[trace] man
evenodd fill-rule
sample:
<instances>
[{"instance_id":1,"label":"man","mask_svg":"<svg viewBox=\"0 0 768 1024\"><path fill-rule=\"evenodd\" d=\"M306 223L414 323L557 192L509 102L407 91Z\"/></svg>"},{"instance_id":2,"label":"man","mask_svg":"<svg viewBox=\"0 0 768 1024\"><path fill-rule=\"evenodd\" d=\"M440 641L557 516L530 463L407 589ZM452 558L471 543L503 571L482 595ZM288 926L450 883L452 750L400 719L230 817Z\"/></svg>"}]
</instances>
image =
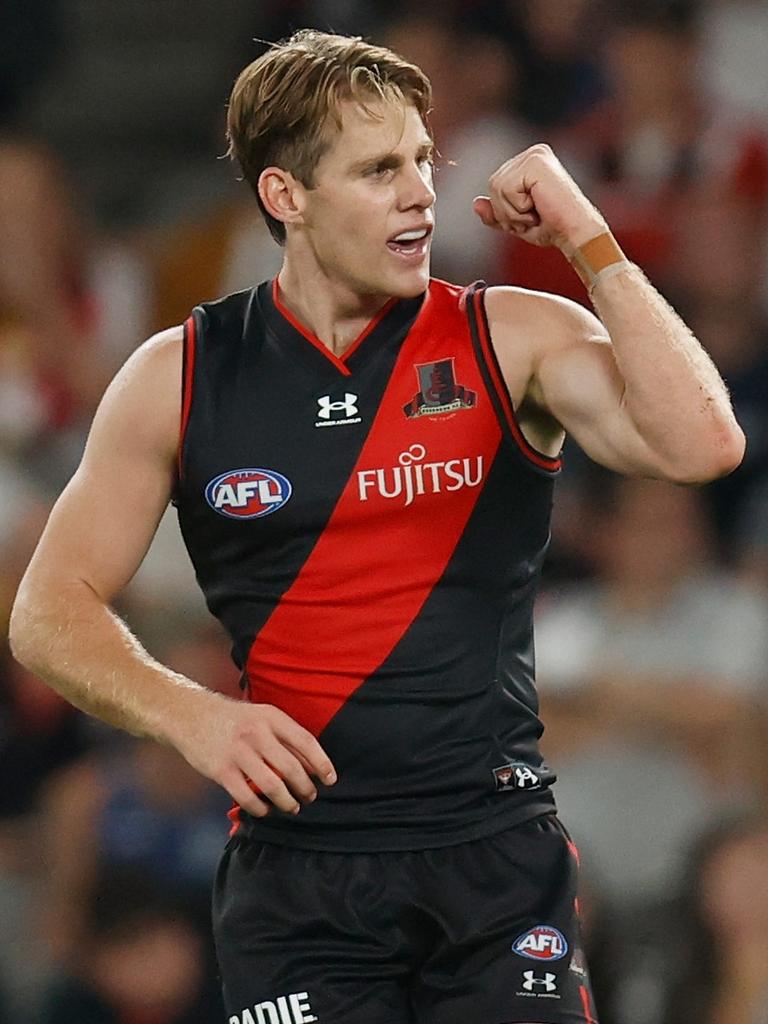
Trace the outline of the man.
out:
<instances>
[{"instance_id":1,"label":"man","mask_svg":"<svg viewBox=\"0 0 768 1024\"><path fill-rule=\"evenodd\" d=\"M503 164L474 208L486 224L568 252L590 284L602 321L560 299L510 288L465 290L429 279L429 244L434 221L428 83L421 72L389 51L342 37L303 31L246 67L234 87L228 116L231 146L285 255L277 280L197 309L183 328L163 332L137 351L109 389L96 416L81 466L57 505L19 592L11 626L14 652L78 706L120 726L174 745L193 766L225 787L236 802L234 832L217 877L214 916L229 1024L407 1024L595 1021L575 920L573 848L554 817L550 772L536 750L541 729L533 687L531 607L547 539L551 494L565 428L598 460L617 470L692 482L714 478L739 464L744 444L718 373L683 324L614 244L604 222L544 145ZM209 607L228 625L249 701L240 705L154 663L108 607L139 564L171 494Z\"/></svg>"}]
</instances>

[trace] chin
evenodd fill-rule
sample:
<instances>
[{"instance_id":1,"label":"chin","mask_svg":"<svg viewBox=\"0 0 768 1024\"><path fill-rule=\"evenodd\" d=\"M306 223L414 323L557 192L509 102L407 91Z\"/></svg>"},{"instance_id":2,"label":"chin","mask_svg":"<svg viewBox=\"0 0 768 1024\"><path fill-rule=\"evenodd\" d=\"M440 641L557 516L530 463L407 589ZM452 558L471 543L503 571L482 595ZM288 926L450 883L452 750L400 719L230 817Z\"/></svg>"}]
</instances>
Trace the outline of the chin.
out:
<instances>
[{"instance_id":1,"label":"chin","mask_svg":"<svg viewBox=\"0 0 768 1024\"><path fill-rule=\"evenodd\" d=\"M394 276L387 290L388 294L395 298L405 299L414 298L425 292L429 284L430 275L429 264L423 268Z\"/></svg>"}]
</instances>

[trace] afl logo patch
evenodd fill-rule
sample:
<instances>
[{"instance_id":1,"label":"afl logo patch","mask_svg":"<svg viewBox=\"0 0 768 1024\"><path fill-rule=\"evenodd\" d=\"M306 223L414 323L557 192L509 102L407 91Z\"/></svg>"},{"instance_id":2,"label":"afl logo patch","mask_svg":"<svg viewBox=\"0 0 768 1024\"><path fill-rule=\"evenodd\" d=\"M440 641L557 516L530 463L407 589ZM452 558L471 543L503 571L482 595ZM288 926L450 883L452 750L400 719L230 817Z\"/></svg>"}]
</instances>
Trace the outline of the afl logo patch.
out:
<instances>
[{"instance_id":1,"label":"afl logo patch","mask_svg":"<svg viewBox=\"0 0 768 1024\"><path fill-rule=\"evenodd\" d=\"M273 513L286 504L292 493L291 483L286 477L276 471L259 468L247 468L228 471L218 476L209 482L205 490L206 501L215 511L230 518L239 519L250 519L262 517Z\"/></svg>"},{"instance_id":2,"label":"afl logo patch","mask_svg":"<svg viewBox=\"0 0 768 1024\"><path fill-rule=\"evenodd\" d=\"M546 925L540 925L532 928L518 937L512 945L513 952L524 957L541 961L554 961L562 959L568 953L568 944L563 934L556 928Z\"/></svg>"}]
</instances>

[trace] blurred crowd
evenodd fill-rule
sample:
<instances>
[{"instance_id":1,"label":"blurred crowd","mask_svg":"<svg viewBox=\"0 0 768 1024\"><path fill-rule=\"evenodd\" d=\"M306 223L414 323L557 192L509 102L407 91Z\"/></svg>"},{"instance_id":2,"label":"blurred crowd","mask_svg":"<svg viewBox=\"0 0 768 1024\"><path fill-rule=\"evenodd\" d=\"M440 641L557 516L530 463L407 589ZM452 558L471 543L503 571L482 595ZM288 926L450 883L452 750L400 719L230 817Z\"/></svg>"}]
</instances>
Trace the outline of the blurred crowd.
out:
<instances>
[{"instance_id":1,"label":"blurred crowd","mask_svg":"<svg viewBox=\"0 0 768 1024\"><path fill-rule=\"evenodd\" d=\"M471 202L496 166L535 141L548 141L608 220L624 248L688 321L724 375L749 442L745 462L732 476L702 489L614 478L568 445L538 617L537 655L547 759L559 774L559 810L582 851L584 920L602 1024L761 1024L768 1022L768 200L768 6L764 0L370 0L98 0L6 0L0 9L0 630L4 636L12 597L52 503L77 464L91 416L107 381L134 347L155 330L182 321L194 304L266 279L281 260L236 169L223 159L225 102L236 73L271 41L305 25L362 35L391 46L426 69L434 85L433 127L439 148L434 273L451 280L515 283L587 299L563 257L490 232L472 215ZM212 874L227 832L228 798L166 749L120 735L76 712L11 660L0 645L0 1024L202 1024L221 1019L207 912ZM235 693L225 637L203 607L170 513L118 608L155 657L211 687Z\"/></svg>"}]
</instances>

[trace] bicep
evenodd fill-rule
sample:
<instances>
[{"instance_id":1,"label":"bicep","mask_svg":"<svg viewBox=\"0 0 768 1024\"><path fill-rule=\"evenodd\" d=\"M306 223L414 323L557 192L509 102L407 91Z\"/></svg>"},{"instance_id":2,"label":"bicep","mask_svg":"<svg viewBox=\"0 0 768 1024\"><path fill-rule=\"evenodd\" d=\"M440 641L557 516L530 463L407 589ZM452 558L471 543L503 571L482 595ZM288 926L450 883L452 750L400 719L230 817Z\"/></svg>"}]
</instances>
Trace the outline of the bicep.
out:
<instances>
[{"instance_id":1,"label":"bicep","mask_svg":"<svg viewBox=\"0 0 768 1024\"><path fill-rule=\"evenodd\" d=\"M569 340L544 352L538 362L534 387L536 399L593 460L608 468L619 472L655 476L659 474L658 461L649 445L643 439L629 414L624 401L625 386L615 358L612 344L597 319L583 311L585 319L573 323Z\"/></svg>"},{"instance_id":2,"label":"bicep","mask_svg":"<svg viewBox=\"0 0 768 1024\"><path fill-rule=\"evenodd\" d=\"M174 456L178 437L180 410L181 336L177 330L165 332L134 353L107 390L94 419L80 466L54 506L28 571L28 583L58 587L71 583L87 584L106 603L130 580L143 559L172 492L175 476Z\"/></svg>"}]
</instances>

